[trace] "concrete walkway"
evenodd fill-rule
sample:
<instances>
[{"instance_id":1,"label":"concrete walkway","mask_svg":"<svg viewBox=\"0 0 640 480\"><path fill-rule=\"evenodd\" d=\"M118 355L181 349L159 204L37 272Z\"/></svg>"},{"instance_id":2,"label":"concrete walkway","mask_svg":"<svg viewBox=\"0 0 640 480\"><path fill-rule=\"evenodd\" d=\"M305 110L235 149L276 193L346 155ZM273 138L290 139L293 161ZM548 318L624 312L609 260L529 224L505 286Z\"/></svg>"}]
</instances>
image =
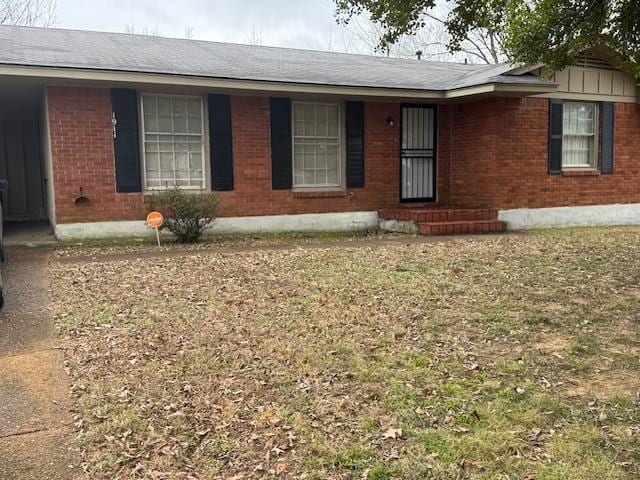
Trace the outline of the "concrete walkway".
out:
<instances>
[{"instance_id":1,"label":"concrete walkway","mask_svg":"<svg viewBox=\"0 0 640 480\"><path fill-rule=\"evenodd\" d=\"M7 262L1 267L6 303L0 314L0 480L18 480L39 479L56 480L79 478L81 472L70 411L69 384L63 366L63 353L56 348L55 334L46 278L46 266L52 247L12 247L7 249Z\"/></svg>"}]
</instances>

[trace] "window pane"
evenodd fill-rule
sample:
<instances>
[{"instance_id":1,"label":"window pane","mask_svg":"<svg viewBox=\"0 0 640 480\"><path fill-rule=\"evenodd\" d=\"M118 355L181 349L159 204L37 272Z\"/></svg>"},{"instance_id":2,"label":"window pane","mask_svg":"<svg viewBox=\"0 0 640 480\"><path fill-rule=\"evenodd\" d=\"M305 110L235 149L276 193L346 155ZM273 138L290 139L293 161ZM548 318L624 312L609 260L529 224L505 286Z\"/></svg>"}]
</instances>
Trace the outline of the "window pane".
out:
<instances>
[{"instance_id":1,"label":"window pane","mask_svg":"<svg viewBox=\"0 0 640 480\"><path fill-rule=\"evenodd\" d=\"M158 130L157 121L157 117L154 115L147 115L146 111L145 109L144 122L146 131L152 131L154 132Z\"/></svg>"},{"instance_id":2,"label":"window pane","mask_svg":"<svg viewBox=\"0 0 640 480\"><path fill-rule=\"evenodd\" d=\"M303 183L307 185L312 185L316 184L315 174L314 170L305 170L304 172Z\"/></svg>"},{"instance_id":3,"label":"window pane","mask_svg":"<svg viewBox=\"0 0 640 480\"><path fill-rule=\"evenodd\" d=\"M305 132L305 136L316 136L316 109L314 105L306 104L304 106L304 116Z\"/></svg>"},{"instance_id":4,"label":"window pane","mask_svg":"<svg viewBox=\"0 0 640 480\"><path fill-rule=\"evenodd\" d=\"M143 123L145 136L144 155L147 188L161 188L177 186L202 188L203 184L203 169L202 100L198 97L175 95L144 95L142 100L144 112Z\"/></svg>"},{"instance_id":5,"label":"window pane","mask_svg":"<svg viewBox=\"0 0 640 480\"><path fill-rule=\"evenodd\" d=\"M192 116L202 117L201 116L202 112L202 108L201 100L198 98L189 98L187 104L188 110L188 114Z\"/></svg>"},{"instance_id":6,"label":"window pane","mask_svg":"<svg viewBox=\"0 0 640 480\"><path fill-rule=\"evenodd\" d=\"M327 149L327 164L328 168L336 169L336 171L339 167L338 152L338 147L336 146L328 146Z\"/></svg>"},{"instance_id":7,"label":"window pane","mask_svg":"<svg viewBox=\"0 0 640 480\"><path fill-rule=\"evenodd\" d=\"M189 161L190 161L189 167L192 171L196 172L196 171L200 172L202 168L202 157L201 153L191 153L189 157Z\"/></svg>"},{"instance_id":8,"label":"window pane","mask_svg":"<svg viewBox=\"0 0 640 480\"><path fill-rule=\"evenodd\" d=\"M172 111L171 102L171 98L164 96L157 96L157 107L159 115L171 115Z\"/></svg>"},{"instance_id":9,"label":"window pane","mask_svg":"<svg viewBox=\"0 0 640 480\"><path fill-rule=\"evenodd\" d=\"M332 169L327 171L327 183L337 183L338 181L338 170L336 169Z\"/></svg>"},{"instance_id":10,"label":"window pane","mask_svg":"<svg viewBox=\"0 0 640 480\"><path fill-rule=\"evenodd\" d=\"M189 155L186 151L185 153L176 153L175 156L175 163L176 169L183 169L188 170L189 168Z\"/></svg>"},{"instance_id":11,"label":"window pane","mask_svg":"<svg viewBox=\"0 0 640 480\"><path fill-rule=\"evenodd\" d=\"M154 170L155 171L159 171L159 157L158 153L152 152L147 152L146 157L147 167L148 171Z\"/></svg>"},{"instance_id":12,"label":"window pane","mask_svg":"<svg viewBox=\"0 0 640 480\"><path fill-rule=\"evenodd\" d=\"M172 124L173 126L172 118L171 116L161 115L159 115L157 120L158 124L157 130L158 132L167 133L172 133Z\"/></svg>"},{"instance_id":13,"label":"window pane","mask_svg":"<svg viewBox=\"0 0 640 480\"><path fill-rule=\"evenodd\" d=\"M143 109L145 113L146 114L150 115L155 116L156 112L156 106L155 97L143 96Z\"/></svg>"},{"instance_id":14,"label":"window pane","mask_svg":"<svg viewBox=\"0 0 640 480\"><path fill-rule=\"evenodd\" d=\"M202 132L202 117L190 116L188 118L188 125L187 132L190 133L194 133L198 134Z\"/></svg>"},{"instance_id":15,"label":"window pane","mask_svg":"<svg viewBox=\"0 0 640 480\"><path fill-rule=\"evenodd\" d=\"M317 136L322 137L328 137L328 110L327 106L319 106L317 109L317 120L316 122L317 126L316 128Z\"/></svg>"},{"instance_id":16,"label":"window pane","mask_svg":"<svg viewBox=\"0 0 640 480\"><path fill-rule=\"evenodd\" d=\"M303 186L338 186L340 182L340 147L339 142L340 109L339 104L299 102L293 102L293 121L294 137L293 141L294 157L294 185Z\"/></svg>"},{"instance_id":17,"label":"window pane","mask_svg":"<svg viewBox=\"0 0 640 480\"><path fill-rule=\"evenodd\" d=\"M174 157L173 153L161 153L160 156L160 162L161 170L166 171L171 171L173 170L174 162Z\"/></svg>"},{"instance_id":18,"label":"window pane","mask_svg":"<svg viewBox=\"0 0 640 480\"><path fill-rule=\"evenodd\" d=\"M187 117L185 116L174 116L173 119L174 124L173 125L173 129L174 133L187 133Z\"/></svg>"},{"instance_id":19,"label":"window pane","mask_svg":"<svg viewBox=\"0 0 640 480\"><path fill-rule=\"evenodd\" d=\"M163 152L172 152L173 150L173 143L164 141L160 141L158 144L159 146L159 150ZM166 140L166 136L165 138L162 140Z\"/></svg>"},{"instance_id":20,"label":"window pane","mask_svg":"<svg viewBox=\"0 0 640 480\"><path fill-rule=\"evenodd\" d=\"M186 116L187 112L187 110L186 99L185 99L181 97L174 97L172 98L173 110L173 115L175 116L179 115L182 116Z\"/></svg>"},{"instance_id":21,"label":"window pane","mask_svg":"<svg viewBox=\"0 0 640 480\"><path fill-rule=\"evenodd\" d=\"M302 104L296 103L293 104L294 132L294 136L304 136L305 133L304 128L304 112Z\"/></svg>"}]
</instances>

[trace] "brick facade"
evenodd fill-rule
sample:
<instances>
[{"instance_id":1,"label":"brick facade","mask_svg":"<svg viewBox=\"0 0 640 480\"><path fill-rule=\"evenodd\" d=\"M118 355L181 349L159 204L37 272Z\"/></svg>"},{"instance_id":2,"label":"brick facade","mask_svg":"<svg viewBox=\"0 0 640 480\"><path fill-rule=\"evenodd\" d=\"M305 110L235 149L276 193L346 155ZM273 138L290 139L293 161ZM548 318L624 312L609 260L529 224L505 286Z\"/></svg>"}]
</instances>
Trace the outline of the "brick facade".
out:
<instances>
[{"instance_id":1,"label":"brick facade","mask_svg":"<svg viewBox=\"0 0 640 480\"><path fill-rule=\"evenodd\" d=\"M494 98L452 105L443 105L438 108L438 203L443 204L505 208L529 208L557 206L640 202L640 106L635 104L616 104L615 170L612 175L584 176L551 176L547 174L548 100L535 98ZM220 193L221 216L237 216L362 211L372 211L397 205L399 197L399 177L400 121L388 125L388 117L400 120L400 103L365 103L365 187L341 192L304 193L271 189L269 106L268 98L256 96L231 96L235 191ZM57 223L129 220L144 218L143 195L116 193L110 95L109 88L47 87ZM81 187L90 201L84 205L73 202Z\"/></svg>"},{"instance_id":2,"label":"brick facade","mask_svg":"<svg viewBox=\"0 0 640 480\"><path fill-rule=\"evenodd\" d=\"M615 108L614 159L614 173L606 175L551 175L547 174L548 150L549 100L540 98L496 98L454 105L450 126L450 149L453 153L450 160L450 204L466 206L489 206L501 209L590 205L640 202L640 105L618 103Z\"/></svg>"},{"instance_id":3,"label":"brick facade","mask_svg":"<svg viewBox=\"0 0 640 480\"><path fill-rule=\"evenodd\" d=\"M377 103L366 103L365 108L365 187L338 192L310 193L271 189L271 175L269 99L265 97L246 97L232 96L231 101L233 140L234 174L235 182L233 192L219 192L221 216L269 215L357 211L373 211L385 206L398 204L399 164L399 132L398 121L393 127L387 124L387 117L398 118L400 111L399 104Z\"/></svg>"},{"instance_id":4,"label":"brick facade","mask_svg":"<svg viewBox=\"0 0 640 480\"><path fill-rule=\"evenodd\" d=\"M57 223L91 222L124 220L144 218L142 194L121 194L115 192L115 174L110 91L106 89L86 88L48 87L47 94L54 187L56 219ZM89 202L74 204L74 199L79 193L81 187Z\"/></svg>"},{"instance_id":5,"label":"brick facade","mask_svg":"<svg viewBox=\"0 0 640 480\"><path fill-rule=\"evenodd\" d=\"M399 118L401 105L394 103L366 103L365 108L365 162L366 166L365 187L338 192L304 193L271 189L269 102L267 97L249 96L231 96L235 185L232 192L220 192L220 216L241 216L359 211L371 211L398 204L399 164L399 121L392 126L387 123L388 117ZM144 218L142 194L123 194L115 192L115 180L110 95L109 89L66 87L48 87L48 100L55 188L55 205L58 223L128 220ZM75 204L74 199L81 186L90 203Z\"/></svg>"}]
</instances>

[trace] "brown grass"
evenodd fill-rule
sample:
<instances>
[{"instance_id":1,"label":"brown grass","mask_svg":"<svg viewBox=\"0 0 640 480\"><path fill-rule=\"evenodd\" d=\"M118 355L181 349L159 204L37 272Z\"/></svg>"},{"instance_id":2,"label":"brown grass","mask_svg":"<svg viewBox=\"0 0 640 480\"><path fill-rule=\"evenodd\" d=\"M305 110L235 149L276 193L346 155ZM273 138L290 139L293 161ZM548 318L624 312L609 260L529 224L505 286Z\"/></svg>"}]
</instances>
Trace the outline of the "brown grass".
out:
<instances>
[{"instance_id":1,"label":"brown grass","mask_svg":"<svg viewBox=\"0 0 640 480\"><path fill-rule=\"evenodd\" d=\"M217 253L214 248L195 256L81 264L52 263L51 277L58 319L74 384L85 465L92 478L201 478L416 479L420 478L629 479L640 476L639 350L640 286L640 228L619 228L541 232L524 236L425 244ZM599 388L600 383L625 387Z\"/></svg>"}]
</instances>

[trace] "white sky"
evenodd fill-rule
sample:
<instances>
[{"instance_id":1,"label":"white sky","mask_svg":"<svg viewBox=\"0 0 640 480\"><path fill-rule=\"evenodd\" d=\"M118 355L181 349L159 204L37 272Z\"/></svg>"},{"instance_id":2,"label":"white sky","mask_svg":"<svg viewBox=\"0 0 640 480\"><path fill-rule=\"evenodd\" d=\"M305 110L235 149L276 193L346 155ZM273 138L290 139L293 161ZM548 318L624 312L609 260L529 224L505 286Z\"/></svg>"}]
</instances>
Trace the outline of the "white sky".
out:
<instances>
[{"instance_id":1,"label":"white sky","mask_svg":"<svg viewBox=\"0 0 640 480\"><path fill-rule=\"evenodd\" d=\"M55 27L120 32L124 32L127 26L133 26L136 32L157 30L161 36L185 38L185 28L192 28L192 38L227 42L250 43L253 30L261 39L261 44L265 45L320 49L348 50L350 34L336 24L334 16L335 8L333 0L181 0L167 1L139 0L104 0L98 1L76 0L57 0L57 11Z\"/></svg>"}]
</instances>

